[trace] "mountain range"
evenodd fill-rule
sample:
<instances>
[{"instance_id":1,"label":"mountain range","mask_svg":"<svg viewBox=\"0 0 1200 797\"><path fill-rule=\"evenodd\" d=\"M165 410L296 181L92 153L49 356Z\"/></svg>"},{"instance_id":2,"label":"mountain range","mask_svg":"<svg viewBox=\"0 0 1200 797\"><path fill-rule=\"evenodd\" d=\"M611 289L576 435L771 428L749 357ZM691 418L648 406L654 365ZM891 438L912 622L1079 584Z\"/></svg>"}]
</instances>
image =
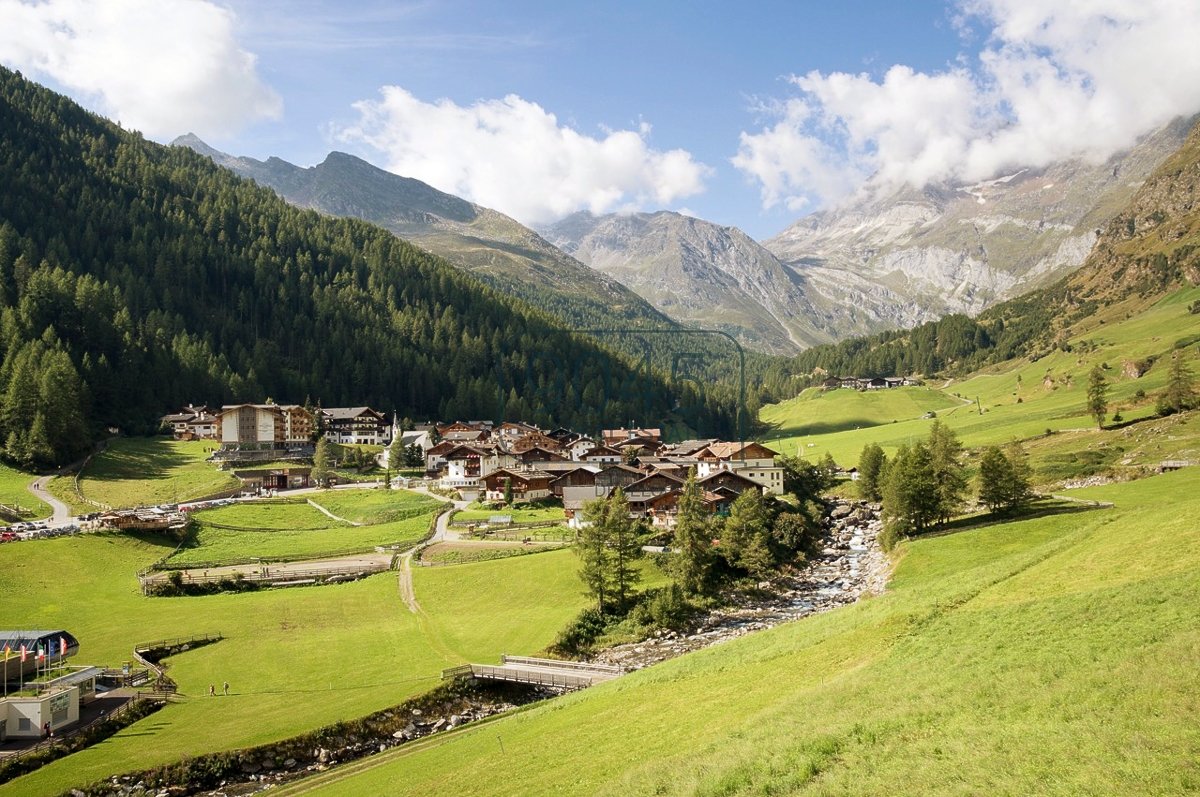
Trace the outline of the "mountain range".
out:
<instances>
[{"instance_id":1,"label":"mountain range","mask_svg":"<svg viewBox=\"0 0 1200 797\"><path fill-rule=\"evenodd\" d=\"M1151 172L1182 144L1194 121L1179 119L1101 164L1074 160L1039 169L1020 169L971 185L944 183L871 195L807 216L761 244L739 229L672 212L607 214L576 213L535 232L503 214L443 192L420 181L391 174L349 154L334 152L316 166L303 168L274 157L263 161L221 153L190 134L174 141L278 192L291 203L334 216L351 216L377 223L504 291L535 304L575 326L689 326L723 330L759 352L789 355L813 346L888 329L905 329L955 313L974 315L999 302L1052 283L1082 265L1101 230L1129 200Z\"/></svg>"}]
</instances>

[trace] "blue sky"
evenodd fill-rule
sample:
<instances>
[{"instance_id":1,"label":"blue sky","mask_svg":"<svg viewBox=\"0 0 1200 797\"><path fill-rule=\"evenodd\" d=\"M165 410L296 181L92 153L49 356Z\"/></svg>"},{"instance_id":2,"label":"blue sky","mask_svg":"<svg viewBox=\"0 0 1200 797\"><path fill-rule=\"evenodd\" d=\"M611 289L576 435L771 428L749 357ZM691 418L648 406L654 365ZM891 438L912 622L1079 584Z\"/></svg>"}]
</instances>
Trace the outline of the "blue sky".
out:
<instances>
[{"instance_id":1,"label":"blue sky","mask_svg":"<svg viewBox=\"0 0 1200 797\"><path fill-rule=\"evenodd\" d=\"M161 142L192 130L226 152L312 165L336 148L539 225L576 210L683 210L766 238L805 214L868 190L884 191L939 180L968 181L1068 157L1103 158L1179 114L1200 112L1200 3L1171 0L941 0L729 3L365 2L254 0L0 0L0 60Z\"/></svg>"}]
</instances>

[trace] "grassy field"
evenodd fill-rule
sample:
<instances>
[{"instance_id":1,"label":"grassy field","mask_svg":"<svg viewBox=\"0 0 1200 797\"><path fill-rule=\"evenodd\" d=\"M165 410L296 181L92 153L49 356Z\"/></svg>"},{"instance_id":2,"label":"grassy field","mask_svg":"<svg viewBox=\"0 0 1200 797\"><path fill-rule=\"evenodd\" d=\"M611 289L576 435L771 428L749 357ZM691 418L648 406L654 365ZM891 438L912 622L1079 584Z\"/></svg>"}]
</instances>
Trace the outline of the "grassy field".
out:
<instances>
[{"instance_id":1,"label":"grassy field","mask_svg":"<svg viewBox=\"0 0 1200 797\"><path fill-rule=\"evenodd\" d=\"M32 494L27 487L37 479L37 475L18 470L0 463L0 503L23 510L23 515L27 517L41 518L48 517L51 513L50 507Z\"/></svg>"},{"instance_id":2,"label":"grassy field","mask_svg":"<svg viewBox=\"0 0 1200 797\"><path fill-rule=\"evenodd\" d=\"M80 489L86 498L115 507L127 507L187 501L237 487L238 482L231 474L221 472L204 459L215 444L209 441L177 441L163 437L149 438L119 438L111 440L106 450L95 456L80 475Z\"/></svg>"},{"instance_id":3,"label":"grassy field","mask_svg":"<svg viewBox=\"0 0 1200 797\"><path fill-rule=\"evenodd\" d=\"M1200 508L1200 468L1098 491L1118 503L1115 509L1009 523L907 543L888 593L837 611L735 640L563 698L413 753L395 752L348 770L320 776L315 792L334 795L385 793L401 782L409 795L472 794L754 795L975 794L1184 794L1200 789L1200 728L1194 721L1200 702L1195 673L1200 665L1200 553L1191 519ZM1172 501L1171 513L1153 512L1164 499Z\"/></svg>"},{"instance_id":4,"label":"grassy field","mask_svg":"<svg viewBox=\"0 0 1200 797\"><path fill-rule=\"evenodd\" d=\"M932 421L920 415L931 409L970 446L1006 443L1013 439L1029 440L1034 467L1056 469L1065 477L1099 455L1127 465L1146 465L1189 451L1200 454L1200 429L1192 422L1145 420L1153 415L1154 395L1165 386L1168 360L1176 344L1200 333L1200 316L1188 313L1187 304L1200 298L1200 289L1188 289L1168 297L1155 306L1128 319L1117 309L1091 322L1070 339L1071 351L1058 351L1035 362L1016 360L944 386L867 392L810 390L790 401L763 408L762 418L777 430L768 436L768 444L786 454L800 453L813 460L828 450L842 466L854 466L864 445L875 441L889 451L925 436ZM1088 375L1094 365L1108 365L1110 415L1119 410L1130 426L1099 431L1084 410ZM1155 359L1148 372L1138 379L1125 374L1123 364ZM1200 374L1199 346L1193 343L1181 349ZM861 422L865 417L882 421L873 425Z\"/></svg>"},{"instance_id":5,"label":"grassy field","mask_svg":"<svg viewBox=\"0 0 1200 797\"><path fill-rule=\"evenodd\" d=\"M491 517L498 515L510 515L514 524L554 521L565 521L565 515L562 506L536 506L525 508L512 508L496 509L470 508L455 513L452 520L454 525L463 525L471 523L487 522Z\"/></svg>"},{"instance_id":6,"label":"grassy field","mask_svg":"<svg viewBox=\"0 0 1200 797\"><path fill-rule=\"evenodd\" d=\"M183 548L167 561L170 567L198 567L251 562L256 560L279 561L343 555L367 551L381 545L413 545L427 534L433 517L444 507L444 503L409 491L357 490L337 490L262 502L242 502L195 513L196 532L194 545ZM334 520L307 502L309 498L348 522Z\"/></svg>"},{"instance_id":7,"label":"grassy field","mask_svg":"<svg viewBox=\"0 0 1200 797\"><path fill-rule=\"evenodd\" d=\"M353 522L368 524L384 523L438 511L447 506L445 502L427 495L399 490L368 489L364 490L346 490L326 491L308 497L334 514Z\"/></svg>"},{"instance_id":8,"label":"grassy field","mask_svg":"<svg viewBox=\"0 0 1200 797\"><path fill-rule=\"evenodd\" d=\"M207 752L267 742L389 706L436 685L441 668L472 659L496 661L503 652L530 653L544 648L585 602L574 576L575 558L566 551L459 567L425 568L416 572L416 592L426 616L411 615L399 598L395 574L383 574L345 585L192 598L147 598L140 595L134 573L167 551L153 542L116 535L91 535L3 547L4 579L0 579L0 626L66 628L82 640L78 662L120 666L137 642L219 630L227 639L170 659L170 672L186 698L102 743L0 787L0 795L52 795L103 776ZM207 698L208 684L231 682L231 697Z\"/></svg>"}]
</instances>

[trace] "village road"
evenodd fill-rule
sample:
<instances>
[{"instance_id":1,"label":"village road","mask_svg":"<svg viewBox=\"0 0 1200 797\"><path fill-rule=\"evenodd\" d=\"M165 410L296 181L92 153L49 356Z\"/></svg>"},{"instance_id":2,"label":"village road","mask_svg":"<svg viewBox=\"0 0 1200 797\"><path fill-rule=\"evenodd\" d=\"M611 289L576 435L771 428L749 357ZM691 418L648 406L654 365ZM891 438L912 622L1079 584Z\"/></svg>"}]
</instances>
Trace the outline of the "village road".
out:
<instances>
[{"instance_id":1,"label":"village road","mask_svg":"<svg viewBox=\"0 0 1200 797\"><path fill-rule=\"evenodd\" d=\"M72 517L70 508L64 503L46 491L46 485L53 476L42 476L29 485L29 491L52 508L52 514L49 520L50 525L55 526L65 525L71 521Z\"/></svg>"}]
</instances>

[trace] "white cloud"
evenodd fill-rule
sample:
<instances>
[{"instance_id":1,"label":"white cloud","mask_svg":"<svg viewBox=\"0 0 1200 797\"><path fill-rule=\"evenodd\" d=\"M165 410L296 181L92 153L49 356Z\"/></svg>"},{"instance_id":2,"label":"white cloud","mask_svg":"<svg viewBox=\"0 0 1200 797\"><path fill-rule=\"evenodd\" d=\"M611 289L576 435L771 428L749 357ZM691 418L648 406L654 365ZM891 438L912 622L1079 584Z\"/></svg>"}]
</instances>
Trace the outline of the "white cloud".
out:
<instances>
[{"instance_id":1,"label":"white cloud","mask_svg":"<svg viewBox=\"0 0 1200 797\"><path fill-rule=\"evenodd\" d=\"M648 143L650 127L642 123L636 130L606 131L594 138L562 124L539 105L514 95L463 106L446 99L427 104L399 86L386 86L379 100L364 100L353 105L360 115L358 123L335 131L339 141L364 143L381 152L390 171L427 182L435 187L499 210L527 224L546 223L583 208L596 213L654 205L658 207L701 192L709 169L680 148L667 151L653 150Z\"/></svg>"},{"instance_id":2,"label":"white cloud","mask_svg":"<svg viewBox=\"0 0 1200 797\"><path fill-rule=\"evenodd\" d=\"M865 75L810 73L788 79L800 94L778 104L771 124L756 132L744 132L732 164L759 183L764 207L783 203L792 208L836 202L863 186L874 189L924 185L939 180L977 181L1017 166L1037 167L1072 157L1101 161L1177 116L1200 112L1200 2L1181 0L959 0L959 23L981 25L991 35L976 59L959 59L961 64L930 75L895 65L877 80Z\"/></svg>"},{"instance_id":3,"label":"white cloud","mask_svg":"<svg viewBox=\"0 0 1200 797\"><path fill-rule=\"evenodd\" d=\"M279 117L283 102L257 75L255 56L240 48L235 37L233 12L205 0L50 0L43 2L0 0L0 61L38 76L47 76L66 89L93 97L99 111L152 137L163 138L193 131L203 136L226 137L253 120Z\"/></svg>"}]
</instances>

